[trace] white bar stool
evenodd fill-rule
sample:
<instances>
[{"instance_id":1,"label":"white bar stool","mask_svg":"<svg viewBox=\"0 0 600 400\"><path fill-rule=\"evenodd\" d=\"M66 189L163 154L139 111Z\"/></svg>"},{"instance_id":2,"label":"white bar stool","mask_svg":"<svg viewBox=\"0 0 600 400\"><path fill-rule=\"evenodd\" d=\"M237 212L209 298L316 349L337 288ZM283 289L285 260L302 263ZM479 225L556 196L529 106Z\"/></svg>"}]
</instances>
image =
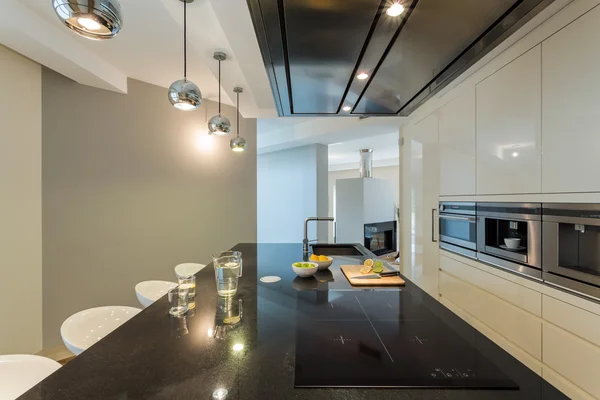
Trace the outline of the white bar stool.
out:
<instances>
[{"instance_id":1,"label":"white bar stool","mask_svg":"<svg viewBox=\"0 0 600 400\"><path fill-rule=\"evenodd\" d=\"M183 263L176 266L174 270L178 278L179 279L183 277L188 277L194 275L204 268L206 267L206 265L197 263Z\"/></svg>"},{"instance_id":2,"label":"white bar stool","mask_svg":"<svg viewBox=\"0 0 600 400\"><path fill-rule=\"evenodd\" d=\"M135 287L136 296L143 307L145 308L149 306L157 300L166 294L171 289L177 286L177 283L166 281L154 281L146 281L138 283Z\"/></svg>"},{"instance_id":3,"label":"white bar stool","mask_svg":"<svg viewBox=\"0 0 600 400\"><path fill-rule=\"evenodd\" d=\"M74 314L64 321L60 329L62 339L67 348L76 355L78 355L139 313L141 309L132 307L122 306L107 306L87 309Z\"/></svg>"},{"instance_id":4,"label":"white bar stool","mask_svg":"<svg viewBox=\"0 0 600 400\"><path fill-rule=\"evenodd\" d=\"M0 400L13 400L21 395L61 367L59 363L48 358L34 355L2 355L0 358Z\"/></svg>"}]
</instances>

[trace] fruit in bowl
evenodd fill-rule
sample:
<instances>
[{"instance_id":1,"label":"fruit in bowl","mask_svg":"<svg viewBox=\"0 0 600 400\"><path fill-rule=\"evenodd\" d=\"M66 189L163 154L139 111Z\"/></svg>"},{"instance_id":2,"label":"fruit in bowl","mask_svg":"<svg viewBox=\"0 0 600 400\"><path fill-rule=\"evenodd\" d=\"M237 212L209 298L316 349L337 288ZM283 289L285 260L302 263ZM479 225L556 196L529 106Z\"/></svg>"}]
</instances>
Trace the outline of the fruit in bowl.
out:
<instances>
[{"instance_id":1,"label":"fruit in bowl","mask_svg":"<svg viewBox=\"0 0 600 400\"><path fill-rule=\"evenodd\" d=\"M318 255L314 254L310 256L310 261L316 263L318 266L319 270L324 270L330 267L333 261L333 259L334 258L323 255Z\"/></svg>"},{"instance_id":2,"label":"fruit in bowl","mask_svg":"<svg viewBox=\"0 0 600 400\"><path fill-rule=\"evenodd\" d=\"M314 262L297 262L292 264L292 267L295 273L300 277L305 278L313 276L318 270L318 264Z\"/></svg>"}]
</instances>

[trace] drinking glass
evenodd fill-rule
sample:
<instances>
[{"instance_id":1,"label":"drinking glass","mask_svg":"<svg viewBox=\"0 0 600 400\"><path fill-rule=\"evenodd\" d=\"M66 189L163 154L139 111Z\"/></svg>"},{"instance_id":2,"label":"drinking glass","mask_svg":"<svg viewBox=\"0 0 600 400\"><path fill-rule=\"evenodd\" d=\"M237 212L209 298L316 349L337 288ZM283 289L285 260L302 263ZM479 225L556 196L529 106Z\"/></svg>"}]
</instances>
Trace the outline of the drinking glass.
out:
<instances>
[{"instance_id":1,"label":"drinking glass","mask_svg":"<svg viewBox=\"0 0 600 400\"><path fill-rule=\"evenodd\" d=\"M238 288L238 281L242 274L242 253L237 251L225 251L223 252L218 252L213 254L213 261L218 295L224 297L234 296L237 292Z\"/></svg>"},{"instance_id":2,"label":"drinking glass","mask_svg":"<svg viewBox=\"0 0 600 400\"><path fill-rule=\"evenodd\" d=\"M178 279L179 287L184 289L188 289L189 295L190 296L188 296L190 300L194 298L195 298L196 292L196 278L193 274L192 276L179 276Z\"/></svg>"},{"instance_id":3,"label":"drinking glass","mask_svg":"<svg viewBox=\"0 0 600 400\"><path fill-rule=\"evenodd\" d=\"M169 314L173 316L178 317L183 316L188 310L189 292L187 288L182 288L178 286L178 287L173 288L168 291L168 301L170 306L169 310Z\"/></svg>"}]
</instances>

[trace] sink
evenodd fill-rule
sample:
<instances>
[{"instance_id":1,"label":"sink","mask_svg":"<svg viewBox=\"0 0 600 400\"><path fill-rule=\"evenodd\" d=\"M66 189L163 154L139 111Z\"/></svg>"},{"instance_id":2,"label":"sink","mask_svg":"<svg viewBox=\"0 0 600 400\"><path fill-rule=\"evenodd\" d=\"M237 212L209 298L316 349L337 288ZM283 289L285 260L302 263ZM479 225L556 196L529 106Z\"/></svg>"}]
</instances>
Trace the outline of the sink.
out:
<instances>
[{"instance_id":1,"label":"sink","mask_svg":"<svg viewBox=\"0 0 600 400\"><path fill-rule=\"evenodd\" d=\"M360 257L369 256L368 251L363 247L357 244L325 244L320 243L316 244L311 244L313 254L332 256L358 256Z\"/></svg>"}]
</instances>

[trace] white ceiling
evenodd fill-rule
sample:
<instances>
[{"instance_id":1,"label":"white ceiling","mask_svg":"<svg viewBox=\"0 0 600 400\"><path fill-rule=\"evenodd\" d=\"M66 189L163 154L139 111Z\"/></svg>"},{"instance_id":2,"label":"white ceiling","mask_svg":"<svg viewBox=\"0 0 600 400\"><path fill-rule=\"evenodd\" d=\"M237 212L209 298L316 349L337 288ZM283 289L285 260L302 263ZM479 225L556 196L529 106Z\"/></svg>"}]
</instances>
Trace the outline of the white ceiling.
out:
<instances>
[{"instance_id":1,"label":"white ceiling","mask_svg":"<svg viewBox=\"0 0 600 400\"><path fill-rule=\"evenodd\" d=\"M359 150L369 148L373 150L373 166L390 166L399 164L399 148L398 143L399 133L396 132L357 139L339 143L333 143L328 146L329 154L329 170L357 169L359 164Z\"/></svg>"},{"instance_id":2,"label":"white ceiling","mask_svg":"<svg viewBox=\"0 0 600 400\"><path fill-rule=\"evenodd\" d=\"M64 27L55 15L49 0L2 0L2 12L0 16L0 43L5 45L81 83L126 93L126 78L130 77L167 88L174 81L183 77L183 4L178 0L119 0L123 10L123 29L115 38L105 41L93 41L77 36ZM246 117L273 117L277 115L272 95L247 5L245 0L198 0L188 5L188 78L199 86L205 98L216 100L218 96L218 63L211 57L215 51L224 51L228 56L228 60L222 63L222 101L233 106L233 86L241 86L246 90L240 97L242 115Z\"/></svg>"},{"instance_id":3,"label":"white ceiling","mask_svg":"<svg viewBox=\"0 0 600 400\"><path fill-rule=\"evenodd\" d=\"M258 119L258 150L259 154L291 148L316 143L328 145L339 143L353 142L359 139L365 140L352 145L368 147L373 137L378 137L382 135L394 135L398 137L399 129L407 120L403 117L378 117L362 119L351 117L320 117L308 118L286 117L287 118Z\"/></svg>"}]
</instances>

